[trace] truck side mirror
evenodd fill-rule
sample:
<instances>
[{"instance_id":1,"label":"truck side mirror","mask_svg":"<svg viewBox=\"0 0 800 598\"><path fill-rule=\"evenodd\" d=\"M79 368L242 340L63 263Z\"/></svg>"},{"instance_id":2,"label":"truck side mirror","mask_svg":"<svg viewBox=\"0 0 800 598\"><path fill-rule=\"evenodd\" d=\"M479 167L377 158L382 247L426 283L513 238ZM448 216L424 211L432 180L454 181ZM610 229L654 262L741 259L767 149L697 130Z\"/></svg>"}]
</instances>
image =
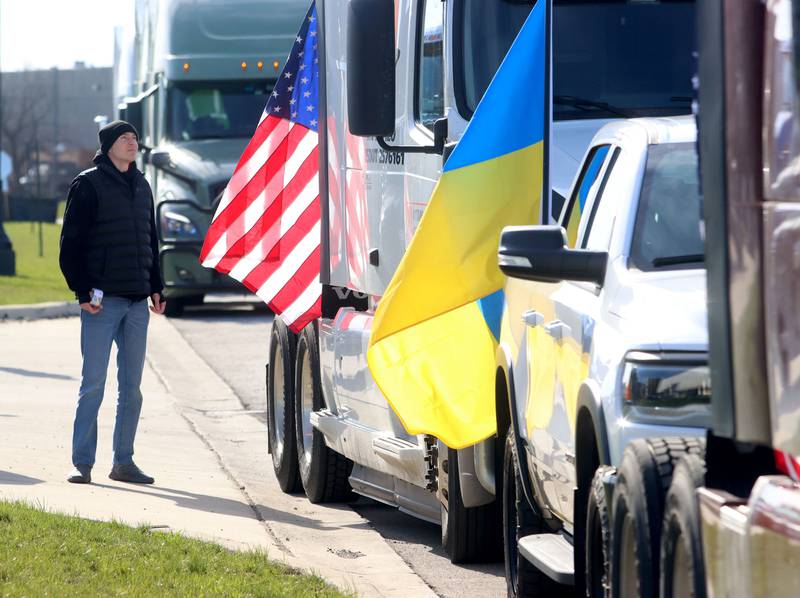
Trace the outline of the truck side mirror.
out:
<instances>
[{"instance_id":1,"label":"truck side mirror","mask_svg":"<svg viewBox=\"0 0 800 598\"><path fill-rule=\"evenodd\" d=\"M126 106L124 110L120 110L120 117L134 126L139 133L140 136L144 135L143 126L143 102L138 98L126 98L124 101Z\"/></svg>"},{"instance_id":2,"label":"truck side mirror","mask_svg":"<svg viewBox=\"0 0 800 598\"><path fill-rule=\"evenodd\" d=\"M502 229L498 254L498 264L502 272L510 277L541 282L557 283L565 280L589 282L602 285L604 281L608 256L607 252L602 252L568 248L566 234L561 226L513 226Z\"/></svg>"},{"instance_id":3,"label":"truck side mirror","mask_svg":"<svg viewBox=\"0 0 800 598\"><path fill-rule=\"evenodd\" d=\"M394 4L393 0L351 0L348 7L347 40L347 96L349 129L351 134L368 137L373 136L380 137L393 135L395 126L395 81Z\"/></svg>"}]
</instances>

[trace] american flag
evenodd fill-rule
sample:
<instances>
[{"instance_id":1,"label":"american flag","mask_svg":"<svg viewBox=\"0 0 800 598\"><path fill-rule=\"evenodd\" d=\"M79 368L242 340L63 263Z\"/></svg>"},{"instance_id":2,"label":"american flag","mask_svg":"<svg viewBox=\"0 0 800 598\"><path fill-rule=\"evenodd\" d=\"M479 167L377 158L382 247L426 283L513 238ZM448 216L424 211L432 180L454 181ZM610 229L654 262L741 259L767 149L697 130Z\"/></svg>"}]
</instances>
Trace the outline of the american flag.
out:
<instances>
[{"instance_id":1,"label":"american flag","mask_svg":"<svg viewBox=\"0 0 800 598\"><path fill-rule=\"evenodd\" d=\"M254 135L244 152L224 192L204 242L200 257L203 266L213 268L238 280L259 297L296 333L321 314L320 253L320 212L318 166L318 77L317 14L313 2L301 27L287 61L275 85Z\"/></svg>"}]
</instances>

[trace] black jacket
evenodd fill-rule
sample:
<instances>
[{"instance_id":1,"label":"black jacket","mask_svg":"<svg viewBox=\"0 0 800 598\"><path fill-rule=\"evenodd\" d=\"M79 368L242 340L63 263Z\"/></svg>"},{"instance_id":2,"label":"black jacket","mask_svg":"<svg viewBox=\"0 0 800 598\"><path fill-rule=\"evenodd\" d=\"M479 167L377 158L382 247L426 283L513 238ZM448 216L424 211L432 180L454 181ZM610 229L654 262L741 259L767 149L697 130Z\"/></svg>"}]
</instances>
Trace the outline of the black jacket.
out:
<instances>
[{"instance_id":1,"label":"black jacket","mask_svg":"<svg viewBox=\"0 0 800 598\"><path fill-rule=\"evenodd\" d=\"M146 180L133 163L126 173L119 172L107 156L99 153L94 160L96 167L82 173L72 181L68 196L61 237L60 266L69 287L75 292L79 302L88 302L90 290L96 288L103 290L106 295L125 297L138 300L163 290L158 257L158 244L153 211L152 193Z\"/></svg>"}]
</instances>

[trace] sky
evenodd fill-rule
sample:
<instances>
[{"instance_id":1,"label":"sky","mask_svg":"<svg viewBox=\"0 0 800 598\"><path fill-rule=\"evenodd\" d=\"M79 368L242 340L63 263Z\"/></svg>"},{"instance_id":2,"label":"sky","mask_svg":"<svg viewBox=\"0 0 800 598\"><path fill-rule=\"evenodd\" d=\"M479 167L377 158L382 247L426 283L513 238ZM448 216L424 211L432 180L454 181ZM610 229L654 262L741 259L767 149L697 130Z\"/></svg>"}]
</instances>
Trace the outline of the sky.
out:
<instances>
[{"instance_id":1,"label":"sky","mask_svg":"<svg viewBox=\"0 0 800 598\"><path fill-rule=\"evenodd\" d=\"M0 0L0 70L4 71L29 69L72 68L76 61L84 61L87 66L111 66L113 58L113 26L131 21L133 0Z\"/></svg>"}]
</instances>

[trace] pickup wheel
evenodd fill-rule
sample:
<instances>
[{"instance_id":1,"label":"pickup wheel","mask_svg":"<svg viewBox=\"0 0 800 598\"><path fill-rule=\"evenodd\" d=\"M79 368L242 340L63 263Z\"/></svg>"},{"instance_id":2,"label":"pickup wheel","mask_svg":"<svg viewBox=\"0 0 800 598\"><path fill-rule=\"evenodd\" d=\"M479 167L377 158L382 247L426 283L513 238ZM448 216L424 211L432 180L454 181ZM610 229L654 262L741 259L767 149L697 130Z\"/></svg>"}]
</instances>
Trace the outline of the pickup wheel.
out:
<instances>
[{"instance_id":1,"label":"pickup wheel","mask_svg":"<svg viewBox=\"0 0 800 598\"><path fill-rule=\"evenodd\" d=\"M590 485L587 503L586 520L585 567L585 585L587 598L605 598L609 595L611 533L609 507L603 483L603 477L614 469L607 466L601 466L596 471Z\"/></svg>"},{"instance_id":2,"label":"pickup wheel","mask_svg":"<svg viewBox=\"0 0 800 598\"><path fill-rule=\"evenodd\" d=\"M700 520L698 500L695 492L697 488L703 485L705 477L705 466L701 457L692 453L683 457L676 467L666 499L665 513L662 528L660 567L661 571L660 594L661 598L705 598L706 594L704 565L700 533Z\"/></svg>"},{"instance_id":3,"label":"pickup wheel","mask_svg":"<svg viewBox=\"0 0 800 598\"><path fill-rule=\"evenodd\" d=\"M503 519L505 570L507 586L507 594L509 598L526 598L531 597L554 598L570 595L570 589L558 584L536 568L521 555L518 549L519 539L528 535L549 532L539 511L532 509L524 495L518 468L514 430L509 429L506 438L503 463Z\"/></svg>"},{"instance_id":4,"label":"pickup wheel","mask_svg":"<svg viewBox=\"0 0 800 598\"><path fill-rule=\"evenodd\" d=\"M273 322L270 338L269 359L267 367L266 394L268 433L268 447L272 457L273 468L281 489L285 493L300 492L301 486L298 471L297 447L295 431L294 404L294 364L296 348L296 335L277 317Z\"/></svg>"},{"instance_id":5,"label":"pickup wheel","mask_svg":"<svg viewBox=\"0 0 800 598\"><path fill-rule=\"evenodd\" d=\"M680 458L688 452L701 453L703 444L699 439L668 438L664 439L638 439L631 442L625 450L620 464L613 503L611 579L611 597L618 598L637 596L644 598L658 598L660 534L664 510L664 495L670 483L675 466Z\"/></svg>"},{"instance_id":6,"label":"pickup wheel","mask_svg":"<svg viewBox=\"0 0 800 598\"><path fill-rule=\"evenodd\" d=\"M441 466L447 469L447 486L446 490L447 504L441 505L441 522L442 544L452 563L472 563L497 561L502 553L502 538L498 500L486 505L470 508L464 507L459 480L458 455L456 450L447 448L447 460Z\"/></svg>"},{"instance_id":7,"label":"pickup wheel","mask_svg":"<svg viewBox=\"0 0 800 598\"><path fill-rule=\"evenodd\" d=\"M348 480L353 466L353 462L327 447L324 436L310 424L311 413L325 407L320 378L320 366L316 328L316 324L312 322L303 329L298 340L295 371L295 428L300 479L308 499L313 503L334 502L351 500L354 496Z\"/></svg>"}]
</instances>

